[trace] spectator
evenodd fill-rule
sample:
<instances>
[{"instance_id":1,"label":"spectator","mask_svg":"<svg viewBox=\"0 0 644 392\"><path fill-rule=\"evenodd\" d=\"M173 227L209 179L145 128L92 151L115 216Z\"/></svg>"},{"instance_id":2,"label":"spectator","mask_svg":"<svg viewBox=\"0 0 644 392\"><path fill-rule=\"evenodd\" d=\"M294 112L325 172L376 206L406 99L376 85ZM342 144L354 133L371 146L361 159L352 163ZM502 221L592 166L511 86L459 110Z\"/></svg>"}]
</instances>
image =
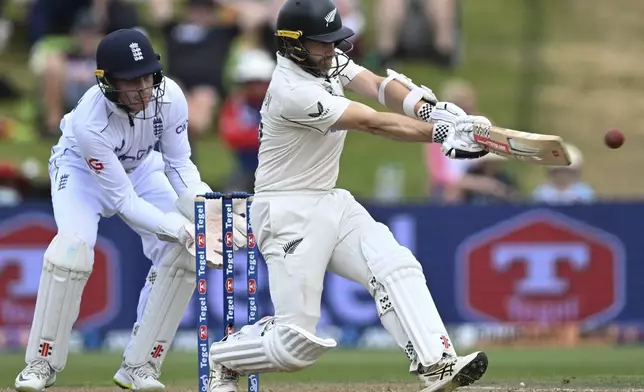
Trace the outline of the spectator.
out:
<instances>
[{"instance_id":1,"label":"spectator","mask_svg":"<svg viewBox=\"0 0 644 392\"><path fill-rule=\"evenodd\" d=\"M245 48L258 48L272 52L277 51L274 44L275 34L273 26L273 15L272 4L275 0L219 0L219 3L224 4L234 12L237 22L242 32L240 40Z\"/></svg>"},{"instance_id":2,"label":"spectator","mask_svg":"<svg viewBox=\"0 0 644 392\"><path fill-rule=\"evenodd\" d=\"M183 89L188 102L191 141L194 145L194 136L203 134L211 129L214 112L224 94L224 75L226 63L232 46L240 31L234 15L228 6L222 5L212 0L189 0L183 17L177 20L173 19L173 0L152 0L151 8L156 22L162 27L166 48L166 74L174 79Z\"/></svg>"},{"instance_id":3,"label":"spectator","mask_svg":"<svg viewBox=\"0 0 644 392\"><path fill-rule=\"evenodd\" d=\"M5 4L5 0L0 0L0 54L4 51L10 39L13 32L13 25L11 21L5 17L4 12Z\"/></svg>"},{"instance_id":4,"label":"spectator","mask_svg":"<svg viewBox=\"0 0 644 392\"><path fill-rule=\"evenodd\" d=\"M237 59L233 74L235 89L222 105L219 120L219 130L222 141L234 154L238 168L227 185L227 191L243 191L252 192L254 185L254 175L258 162L258 130L261 119L260 112L271 77L276 64L273 56L260 49L255 49L242 52Z\"/></svg>"},{"instance_id":5,"label":"spectator","mask_svg":"<svg viewBox=\"0 0 644 392\"><path fill-rule=\"evenodd\" d=\"M39 84L43 90L38 92L40 110L38 114L41 125L37 128L52 136L58 137L60 133L59 125L63 115L73 109L86 90L96 83L93 72L96 68L95 57L95 51L102 36L100 24L88 11L79 14L72 30L73 45L66 50L49 52L45 57L45 69L39 70L38 77L42 80Z\"/></svg>"},{"instance_id":6,"label":"spectator","mask_svg":"<svg viewBox=\"0 0 644 392\"><path fill-rule=\"evenodd\" d=\"M456 160L448 158L441 152L439 144L433 143L424 145L426 164L431 183L430 196L433 200L443 200L445 190L454 183L459 181L466 172L472 162L465 160ZM441 101L453 102L464 110L467 114L480 115L477 105L477 101L476 92L471 84L466 81L459 79L452 79L445 82L441 89L439 96Z\"/></svg>"},{"instance_id":7,"label":"spectator","mask_svg":"<svg viewBox=\"0 0 644 392\"><path fill-rule=\"evenodd\" d=\"M120 0L34 0L30 10L29 31L29 38L32 45L48 37L60 35L64 36L70 33L80 13L88 11L98 23L104 34L123 28L133 28L139 25L137 13L133 3Z\"/></svg>"},{"instance_id":8,"label":"spectator","mask_svg":"<svg viewBox=\"0 0 644 392\"><path fill-rule=\"evenodd\" d=\"M558 205L563 205L581 203L591 203L595 201L595 194L592 188L587 184L581 180L581 171L583 163L583 158L579 148L569 144L566 146L572 162L570 166L564 167L549 167L546 169L547 177L546 182L538 186L533 193L533 200L537 202Z\"/></svg>"},{"instance_id":9,"label":"spectator","mask_svg":"<svg viewBox=\"0 0 644 392\"><path fill-rule=\"evenodd\" d=\"M0 142L4 142L12 140L14 136L15 130L15 121L8 117L0 115Z\"/></svg>"},{"instance_id":10,"label":"spectator","mask_svg":"<svg viewBox=\"0 0 644 392\"><path fill-rule=\"evenodd\" d=\"M0 207L14 207L21 203L23 198L22 195L22 185L18 170L11 162L0 162Z\"/></svg>"},{"instance_id":11,"label":"spectator","mask_svg":"<svg viewBox=\"0 0 644 392\"><path fill-rule=\"evenodd\" d=\"M376 0L375 14L376 28L376 54L378 66L393 68L392 61L398 58L411 58L428 60L441 67L452 68L457 65L460 48L460 24L461 16L459 0Z\"/></svg>"},{"instance_id":12,"label":"spectator","mask_svg":"<svg viewBox=\"0 0 644 392\"><path fill-rule=\"evenodd\" d=\"M0 161L0 208L5 207L14 207L28 200L42 199L45 194L45 199L49 198L50 191L49 186L49 181L42 183L38 182L35 178L39 173L40 168L37 162L33 158L29 158L24 161L20 167L9 161Z\"/></svg>"},{"instance_id":13,"label":"spectator","mask_svg":"<svg viewBox=\"0 0 644 392\"><path fill-rule=\"evenodd\" d=\"M472 166L470 166L464 176L458 181L452 184L446 191L446 200L453 203L458 202L470 204L482 204L514 202L519 200L519 195L517 183L505 170L505 165L506 159L500 156L490 153L483 157L472 161Z\"/></svg>"},{"instance_id":14,"label":"spectator","mask_svg":"<svg viewBox=\"0 0 644 392\"><path fill-rule=\"evenodd\" d=\"M13 31L13 23L6 16L4 11L5 9L5 0L0 0L0 54L5 51L10 41ZM11 100L20 98L20 94L12 85L6 76L7 75L0 75L0 100ZM2 130L0 129L0 139L2 135ZM0 123L0 128L3 126Z\"/></svg>"}]
</instances>

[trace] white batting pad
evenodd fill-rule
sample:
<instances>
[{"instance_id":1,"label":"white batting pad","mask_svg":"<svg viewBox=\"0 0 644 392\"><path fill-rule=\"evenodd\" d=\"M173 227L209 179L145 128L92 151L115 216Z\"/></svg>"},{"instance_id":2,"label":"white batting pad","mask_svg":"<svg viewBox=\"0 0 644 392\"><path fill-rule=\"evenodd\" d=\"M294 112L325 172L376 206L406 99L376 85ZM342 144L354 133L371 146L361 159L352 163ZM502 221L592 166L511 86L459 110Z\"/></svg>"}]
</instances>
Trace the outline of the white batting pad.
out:
<instances>
[{"instance_id":1,"label":"white batting pad","mask_svg":"<svg viewBox=\"0 0 644 392\"><path fill-rule=\"evenodd\" d=\"M195 288L195 265L191 256L182 246L177 245L161 260L157 270L157 276L154 282L141 319L139 325L125 354L124 361L129 366L136 367L151 361L159 369L168 351Z\"/></svg>"},{"instance_id":2,"label":"white batting pad","mask_svg":"<svg viewBox=\"0 0 644 392\"><path fill-rule=\"evenodd\" d=\"M73 324L78 318L82 294L93 267L93 251L81 240L74 236L59 232L54 238L45 252L36 305L25 358L27 363L39 358L47 360L53 369L59 372L65 367L69 346L69 341Z\"/></svg>"},{"instance_id":3,"label":"white batting pad","mask_svg":"<svg viewBox=\"0 0 644 392\"><path fill-rule=\"evenodd\" d=\"M211 366L219 364L242 375L251 373L288 372L299 370L310 366L325 352L335 347L337 343L332 339L325 339L316 336L295 325L268 323L263 329L263 334L251 333L257 330L257 325L266 321L261 321L251 326L246 326L236 334L230 336L224 341L213 343L210 349Z\"/></svg>"},{"instance_id":4,"label":"white batting pad","mask_svg":"<svg viewBox=\"0 0 644 392\"><path fill-rule=\"evenodd\" d=\"M430 293L420 264L408 249L398 244L389 230L385 225L378 223L364 233L361 239L361 247L369 268L376 279L383 287L388 295L396 315L414 348L419 362L424 366L428 366L437 362L444 352L455 353L448 336L447 332Z\"/></svg>"},{"instance_id":5,"label":"white batting pad","mask_svg":"<svg viewBox=\"0 0 644 392\"><path fill-rule=\"evenodd\" d=\"M384 287L379 283L375 277L371 276L368 287L369 293L374 297L378 314L382 325L393 338L399 347L406 351L410 360L414 360L415 356L408 347L409 339L399 320L394 310L393 305Z\"/></svg>"}]
</instances>

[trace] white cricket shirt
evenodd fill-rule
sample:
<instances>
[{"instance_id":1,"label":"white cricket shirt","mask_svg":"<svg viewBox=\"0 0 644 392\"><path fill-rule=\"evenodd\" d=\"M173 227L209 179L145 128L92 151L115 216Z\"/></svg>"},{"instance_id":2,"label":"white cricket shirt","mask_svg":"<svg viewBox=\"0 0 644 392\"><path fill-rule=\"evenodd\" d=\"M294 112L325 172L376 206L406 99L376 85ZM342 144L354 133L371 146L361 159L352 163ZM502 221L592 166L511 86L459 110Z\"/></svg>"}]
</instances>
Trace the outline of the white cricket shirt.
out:
<instances>
[{"instance_id":1,"label":"white cricket shirt","mask_svg":"<svg viewBox=\"0 0 644 392\"><path fill-rule=\"evenodd\" d=\"M329 190L335 187L339 171L339 162L347 131L329 129L341 116L351 101L344 97L344 87L364 68L351 61L338 77L328 79L316 77L306 72L295 63L278 54L276 67L261 110L259 161L255 182L255 193L266 191ZM346 57L337 57L342 61L346 61Z\"/></svg>"},{"instance_id":2,"label":"white cricket shirt","mask_svg":"<svg viewBox=\"0 0 644 392\"><path fill-rule=\"evenodd\" d=\"M128 175L145 160L158 142L165 164L165 172L174 189L178 193L201 181L199 172L190 159L191 152L187 133L188 111L186 99L180 87L171 78L165 77L165 93L161 99L161 109L157 116L143 120L131 117L112 102L105 98L98 86L94 86L85 93L75 108L64 116L60 124L62 135L57 145L53 147L50 164L63 156L68 160L84 160L88 168L93 174L100 188L123 216L135 226L156 232L163 214L158 208L137 196ZM156 104L151 103L146 110L146 117L153 117Z\"/></svg>"}]
</instances>

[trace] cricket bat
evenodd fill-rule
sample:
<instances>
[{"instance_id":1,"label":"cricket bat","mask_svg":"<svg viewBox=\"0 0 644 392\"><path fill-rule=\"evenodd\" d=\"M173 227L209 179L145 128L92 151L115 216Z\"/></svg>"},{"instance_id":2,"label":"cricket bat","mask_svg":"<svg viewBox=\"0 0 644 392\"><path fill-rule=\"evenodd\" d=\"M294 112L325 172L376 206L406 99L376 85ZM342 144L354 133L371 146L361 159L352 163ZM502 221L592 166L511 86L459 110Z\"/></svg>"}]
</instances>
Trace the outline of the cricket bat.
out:
<instances>
[{"instance_id":1,"label":"cricket bat","mask_svg":"<svg viewBox=\"0 0 644 392\"><path fill-rule=\"evenodd\" d=\"M561 137L553 135L531 133L492 126L479 125L475 127L473 134L474 141L490 152L511 159L519 160L541 165L552 166L569 166L571 162L569 154ZM417 87L410 78L388 68L387 74L411 90Z\"/></svg>"},{"instance_id":2,"label":"cricket bat","mask_svg":"<svg viewBox=\"0 0 644 392\"><path fill-rule=\"evenodd\" d=\"M570 166L571 160L562 138L558 136L525 132L493 126L475 125L473 136L474 141L490 152L508 158L548 166Z\"/></svg>"}]
</instances>

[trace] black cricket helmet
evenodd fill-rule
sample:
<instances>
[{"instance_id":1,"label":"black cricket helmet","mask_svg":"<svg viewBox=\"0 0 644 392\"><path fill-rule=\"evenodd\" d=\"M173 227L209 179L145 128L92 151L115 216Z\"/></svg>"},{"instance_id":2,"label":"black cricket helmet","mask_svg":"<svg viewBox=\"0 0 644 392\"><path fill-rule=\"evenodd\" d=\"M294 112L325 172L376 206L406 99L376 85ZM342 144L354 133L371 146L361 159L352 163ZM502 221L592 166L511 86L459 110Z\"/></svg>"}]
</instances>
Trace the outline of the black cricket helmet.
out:
<instances>
[{"instance_id":1,"label":"black cricket helmet","mask_svg":"<svg viewBox=\"0 0 644 392\"><path fill-rule=\"evenodd\" d=\"M284 57L296 62L305 70L317 77L335 77L347 66L349 61L348 57L337 53L331 69L322 69L317 61L313 57L322 57L311 54L304 46L304 41L308 40L323 43L333 43L336 47L344 43L348 47L344 52L348 52L353 48L348 39L355 34L350 28L343 26L340 14L332 0L287 0L280 9L277 20L277 26L278 52ZM345 57L342 61L339 56Z\"/></svg>"},{"instance_id":2,"label":"black cricket helmet","mask_svg":"<svg viewBox=\"0 0 644 392\"><path fill-rule=\"evenodd\" d=\"M154 50L150 41L146 35L135 29L119 29L105 36L98 45L96 56L97 68L94 73L99 87L107 99L115 103L133 117L146 118L146 110L141 110L136 117L131 105L143 102L145 87L137 88L130 90L116 89L116 80L134 80L151 74L153 78L152 95L147 106L155 105L154 113L151 117L158 115L161 107L161 99L165 93L165 82L160 61L160 57ZM120 93L138 92L140 101L134 102L126 98L127 102L121 100L128 95Z\"/></svg>"}]
</instances>

